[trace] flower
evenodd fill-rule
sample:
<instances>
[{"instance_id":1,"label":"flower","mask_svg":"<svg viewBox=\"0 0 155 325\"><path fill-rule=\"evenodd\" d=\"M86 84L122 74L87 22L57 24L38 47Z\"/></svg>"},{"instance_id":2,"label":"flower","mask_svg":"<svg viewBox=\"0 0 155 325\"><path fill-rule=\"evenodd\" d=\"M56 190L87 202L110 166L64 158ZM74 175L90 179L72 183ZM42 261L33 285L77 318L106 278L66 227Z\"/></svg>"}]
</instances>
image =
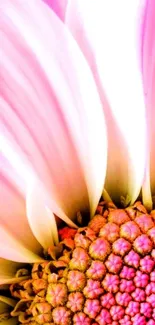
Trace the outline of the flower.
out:
<instances>
[{"instance_id":1,"label":"flower","mask_svg":"<svg viewBox=\"0 0 155 325\"><path fill-rule=\"evenodd\" d=\"M133 205L139 194L142 186L142 196L145 206L151 210L154 191L153 164L154 151L153 144L153 90L154 64L148 65L150 53L154 51L152 34L154 21L155 5L148 0L142 8L137 0L133 4L121 0L121 13L118 5L111 1L98 1L98 5L85 1L64 2L64 7L60 6L60 2L34 0L29 3L22 0L6 0L1 3L1 75L2 80L1 87L2 126L1 139L1 181L2 185L0 235L1 240L0 255L0 284L11 284L10 292L14 300L1 295L1 314L19 300L11 314L14 318L5 320L5 324L17 323L17 315L20 323L27 322L31 325L42 324L71 324L72 315L74 324L122 324L126 322L136 324L145 324L149 316L154 323L154 211L149 215L144 207L140 204ZM136 33L138 14L142 19L139 60ZM98 212L84 231L75 224L85 221L89 211L92 219L97 208ZM71 228L62 228L58 239L58 234L55 214ZM126 209L117 209L111 201L111 197L117 203L121 201ZM107 203L102 203L97 207L102 191ZM106 309L107 299L111 302L110 311ZM54 13L48 6L52 7L63 22ZM92 24L95 11L95 28ZM95 278L94 272L100 275ZM146 106L148 111L146 119Z\"/></svg>"}]
</instances>

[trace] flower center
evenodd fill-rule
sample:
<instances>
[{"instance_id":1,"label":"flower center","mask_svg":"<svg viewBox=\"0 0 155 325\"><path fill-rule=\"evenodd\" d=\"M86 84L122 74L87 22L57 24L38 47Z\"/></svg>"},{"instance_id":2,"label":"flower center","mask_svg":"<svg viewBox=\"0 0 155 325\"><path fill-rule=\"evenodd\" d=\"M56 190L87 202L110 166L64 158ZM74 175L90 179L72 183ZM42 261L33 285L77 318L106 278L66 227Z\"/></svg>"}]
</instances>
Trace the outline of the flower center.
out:
<instances>
[{"instance_id":1,"label":"flower center","mask_svg":"<svg viewBox=\"0 0 155 325\"><path fill-rule=\"evenodd\" d=\"M123 209L118 209L111 203L101 202L98 207L95 216L89 223L87 227L82 227L77 230L66 227L59 230L60 243L57 248L50 247L44 263L32 265L30 278L17 284L11 284L10 289L11 295L18 300L17 304L11 314L13 316L18 316L19 324L38 325L38 324L53 325L104 325L108 324L115 325L155 325L155 210L148 214L143 205L139 201L133 206Z\"/></svg>"}]
</instances>

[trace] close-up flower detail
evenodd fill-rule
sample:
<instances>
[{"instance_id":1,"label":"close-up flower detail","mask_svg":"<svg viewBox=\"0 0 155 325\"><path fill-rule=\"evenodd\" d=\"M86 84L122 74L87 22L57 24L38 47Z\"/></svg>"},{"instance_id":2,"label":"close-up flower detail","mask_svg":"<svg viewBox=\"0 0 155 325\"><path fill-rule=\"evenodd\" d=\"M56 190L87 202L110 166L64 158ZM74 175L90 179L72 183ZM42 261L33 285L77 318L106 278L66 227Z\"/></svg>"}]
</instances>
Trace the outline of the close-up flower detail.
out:
<instances>
[{"instance_id":1,"label":"close-up flower detail","mask_svg":"<svg viewBox=\"0 0 155 325\"><path fill-rule=\"evenodd\" d=\"M0 5L0 183L0 325L155 325L155 139L155 2L151 0L95 0L1 0Z\"/></svg>"}]
</instances>

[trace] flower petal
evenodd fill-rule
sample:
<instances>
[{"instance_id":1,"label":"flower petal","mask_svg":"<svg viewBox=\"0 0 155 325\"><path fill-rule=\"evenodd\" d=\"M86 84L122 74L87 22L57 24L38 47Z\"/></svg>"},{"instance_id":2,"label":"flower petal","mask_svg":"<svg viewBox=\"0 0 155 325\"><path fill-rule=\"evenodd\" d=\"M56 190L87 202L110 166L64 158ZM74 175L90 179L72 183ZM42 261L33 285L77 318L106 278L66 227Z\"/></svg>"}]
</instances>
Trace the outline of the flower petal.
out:
<instances>
[{"instance_id":1,"label":"flower petal","mask_svg":"<svg viewBox=\"0 0 155 325\"><path fill-rule=\"evenodd\" d=\"M63 22L65 18L66 7L67 7L68 0L43 0L46 4L52 8L52 9L58 16Z\"/></svg>"},{"instance_id":2,"label":"flower petal","mask_svg":"<svg viewBox=\"0 0 155 325\"><path fill-rule=\"evenodd\" d=\"M58 244L59 240L58 237L58 233L57 226L54 214L52 212L48 207L48 202L51 202L51 200L43 187L43 185L35 180L29 184L29 186L27 196L27 212L28 220L34 235L40 243L44 249L48 249L51 245ZM76 226L69 218L69 225L72 227ZM63 219L67 223L66 221L68 221L67 217Z\"/></svg>"},{"instance_id":3,"label":"flower petal","mask_svg":"<svg viewBox=\"0 0 155 325\"><path fill-rule=\"evenodd\" d=\"M7 159L1 153L0 158L0 173L1 187L0 204L1 208L0 213L0 236L1 240L0 251L0 256L11 260L29 262L33 260L40 259L35 253L37 254L41 252L41 247L33 235L28 222L26 215L26 210L24 198L22 194L23 180L20 179L20 176ZM19 258L19 253L20 251L20 257L22 253L27 255ZM1 142L2 147L4 143Z\"/></svg>"},{"instance_id":4,"label":"flower petal","mask_svg":"<svg viewBox=\"0 0 155 325\"><path fill-rule=\"evenodd\" d=\"M148 159L147 162L147 166L144 184L143 189L143 199L145 204L151 209L152 207L152 195L155 200L155 144L154 146L155 140L155 2L153 1L147 0L144 7L142 23L141 30L141 51L142 67L142 71L144 87L146 110L147 125L148 137L147 155Z\"/></svg>"},{"instance_id":5,"label":"flower petal","mask_svg":"<svg viewBox=\"0 0 155 325\"><path fill-rule=\"evenodd\" d=\"M21 243L19 239L12 235L10 231L7 229L5 225L0 225L0 236L1 240L0 251L0 257L6 258L12 261L21 262L25 263L23 262L32 263L41 262L43 259L28 249Z\"/></svg>"},{"instance_id":6,"label":"flower petal","mask_svg":"<svg viewBox=\"0 0 155 325\"><path fill-rule=\"evenodd\" d=\"M0 285L10 283L8 284L21 281L21 278L17 278L16 276L16 272L20 269L23 268L24 264L14 262L4 259L0 258Z\"/></svg>"},{"instance_id":7,"label":"flower petal","mask_svg":"<svg viewBox=\"0 0 155 325\"><path fill-rule=\"evenodd\" d=\"M95 77L103 104L103 108L106 116L106 120L108 131L108 167L105 188L113 199L119 201L121 196L125 197L127 201L133 203L139 193L143 181L146 151L146 139L145 112L142 85L138 59L138 46L136 47L137 18L140 3L139 0L131 1L120 0L119 2L111 0L86 1L74 0L76 1L69 1L66 16L66 23L79 44L89 63Z\"/></svg>"},{"instance_id":8,"label":"flower petal","mask_svg":"<svg viewBox=\"0 0 155 325\"><path fill-rule=\"evenodd\" d=\"M105 125L101 104L91 72L83 56L72 37L54 13L42 1L34 0L29 3L18 0L11 1L7 0L2 4L3 16L1 22L2 44L2 61L1 73L3 77L2 89L3 97L7 103L2 112L7 134L10 138L15 150L18 150L18 146L30 161L52 198L60 209L71 218L75 218L76 212L88 210L89 204L92 215L95 210L103 188L106 169L106 157L107 149ZM51 209L57 215L57 210ZM40 22L42 22L42 27L40 30Z\"/></svg>"}]
</instances>

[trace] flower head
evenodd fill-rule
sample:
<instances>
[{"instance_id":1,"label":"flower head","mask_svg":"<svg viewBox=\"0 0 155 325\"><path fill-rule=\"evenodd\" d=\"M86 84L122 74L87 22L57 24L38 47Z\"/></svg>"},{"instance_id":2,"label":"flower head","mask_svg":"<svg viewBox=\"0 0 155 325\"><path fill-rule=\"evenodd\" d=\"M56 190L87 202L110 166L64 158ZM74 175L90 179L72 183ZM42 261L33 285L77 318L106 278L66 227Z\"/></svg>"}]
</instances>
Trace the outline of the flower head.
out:
<instances>
[{"instance_id":1,"label":"flower head","mask_svg":"<svg viewBox=\"0 0 155 325\"><path fill-rule=\"evenodd\" d=\"M155 290L154 283L155 263L155 220L153 206L153 197L155 193L154 170L154 71L154 28L155 4L152 0L128 2L121 0L119 5L110 0L99 0L98 4L77 0L73 1L33 0L29 3L22 0L2 0L0 7L1 18L0 25L0 36L2 45L0 49L1 104L1 130L0 134L1 148L0 158L1 164L0 266L0 320L6 324L51 325L104 325L108 324L117 325L152 325L155 320L154 309ZM143 203L135 202L139 195Z\"/></svg>"}]
</instances>

